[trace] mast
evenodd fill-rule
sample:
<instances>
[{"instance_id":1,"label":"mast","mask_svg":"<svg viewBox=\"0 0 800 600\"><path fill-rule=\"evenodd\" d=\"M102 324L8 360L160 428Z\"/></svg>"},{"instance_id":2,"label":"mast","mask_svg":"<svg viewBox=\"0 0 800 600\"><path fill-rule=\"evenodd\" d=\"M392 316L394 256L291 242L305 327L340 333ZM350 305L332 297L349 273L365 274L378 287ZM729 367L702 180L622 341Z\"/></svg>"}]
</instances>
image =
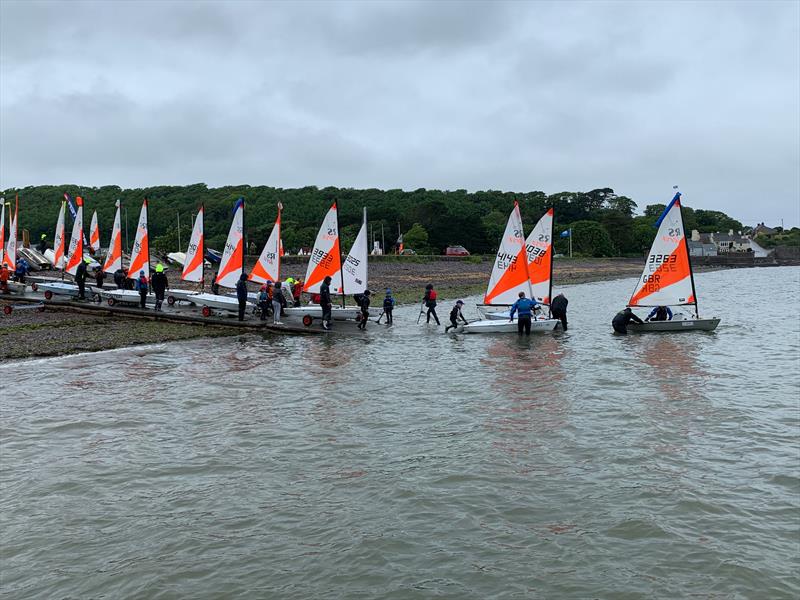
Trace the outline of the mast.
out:
<instances>
[{"instance_id":1,"label":"mast","mask_svg":"<svg viewBox=\"0 0 800 600\"><path fill-rule=\"evenodd\" d=\"M553 213L550 230L550 263L549 284L548 297L550 301L548 305L548 316L552 319L552 312L550 307L552 303L553 276L554 250L554 241L553 236L555 217L555 206L553 202L552 208Z\"/></svg>"},{"instance_id":2,"label":"mast","mask_svg":"<svg viewBox=\"0 0 800 600\"><path fill-rule=\"evenodd\" d=\"M64 225L64 229L62 233L62 244L65 249L64 256L62 260L61 281L63 282L65 277L66 259L66 251L68 248L65 241L66 225ZM66 213L66 200L62 200L62 210ZM55 247L54 252L55 254Z\"/></svg>"},{"instance_id":3,"label":"mast","mask_svg":"<svg viewBox=\"0 0 800 600\"><path fill-rule=\"evenodd\" d=\"M341 256L342 252L341 243L341 232L339 222L339 218L338 201L334 199L334 205L336 208L336 222L337 236L339 239L339 250L337 259L339 263L339 269L341 282L342 304L342 308L345 309L345 298L344 277L342 260Z\"/></svg>"},{"instance_id":4,"label":"mast","mask_svg":"<svg viewBox=\"0 0 800 600\"><path fill-rule=\"evenodd\" d=\"M241 196L242 224L242 256L241 275L245 275L245 258L247 251L245 232L246 229L245 224L246 223L245 218L246 218L245 203L243 196Z\"/></svg>"},{"instance_id":5,"label":"mast","mask_svg":"<svg viewBox=\"0 0 800 600\"><path fill-rule=\"evenodd\" d=\"M148 272L150 275L151 280L152 278L152 269L150 263L149 225L149 202L147 197L145 197L144 200L147 208L145 218L145 233L147 236L148 245L147 243L147 258Z\"/></svg>"},{"instance_id":6,"label":"mast","mask_svg":"<svg viewBox=\"0 0 800 600\"><path fill-rule=\"evenodd\" d=\"M204 233L205 222L204 207L204 203L201 203L201 207L200 209L203 221L203 234L202 238L201 261L201 291L204 291L205 275L205 246Z\"/></svg>"},{"instance_id":7,"label":"mast","mask_svg":"<svg viewBox=\"0 0 800 600\"><path fill-rule=\"evenodd\" d=\"M278 249L276 258L277 262L277 277L280 281L281 265L281 256L283 244L282 245L281 228L281 223L282 203L278 202L277 206L278 212L277 224L278 242Z\"/></svg>"},{"instance_id":8,"label":"mast","mask_svg":"<svg viewBox=\"0 0 800 600\"><path fill-rule=\"evenodd\" d=\"M691 259L690 249L688 245L688 238L686 234L686 230L682 213L682 205L679 197L678 201L679 207L679 212L681 220L681 226L683 233L685 247L687 255L687 259L689 267L689 271L692 290L692 294L694 299L695 311L695 317L699 319L699 312L697 300L697 295L693 275L693 271Z\"/></svg>"}]
</instances>

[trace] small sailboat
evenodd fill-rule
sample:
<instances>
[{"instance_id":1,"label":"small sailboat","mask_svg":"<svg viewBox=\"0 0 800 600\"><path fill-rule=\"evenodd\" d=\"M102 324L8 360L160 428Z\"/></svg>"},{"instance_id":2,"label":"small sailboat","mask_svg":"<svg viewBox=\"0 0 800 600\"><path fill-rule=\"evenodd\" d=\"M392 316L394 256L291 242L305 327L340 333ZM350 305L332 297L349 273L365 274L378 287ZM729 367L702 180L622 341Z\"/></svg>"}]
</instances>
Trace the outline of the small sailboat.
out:
<instances>
[{"instance_id":1,"label":"small sailboat","mask_svg":"<svg viewBox=\"0 0 800 600\"><path fill-rule=\"evenodd\" d=\"M525 242L522 222L518 203L516 201L509 217L506 228L497 253L482 307L508 307L517 301L520 292L524 292L527 298L533 297L528 266L528 253ZM517 332L517 320L509 320L508 311L503 319L498 318L475 321L460 327L456 330L465 333L504 333ZM531 332L550 331L556 327L557 319L532 319Z\"/></svg>"},{"instance_id":2,"label":"small sailboat","mask_svg":"<svg viewBox=\"0 0 800 600\"><path fill-rule=\"evenodd\" d=\"M222 287L235 288L237 282L244 271L244 214L245 204L243 198L239 198L234 207L234 214L216 278L216 283ZM202 306L202 314L207 317L212 314L212 309L228 311L238 311L238 298L202 292L191 296L191 301L196 304ZM246 309L250 310L255 306L248 301Z\"/></svg>"},{"instance_id":3,"label":"small sailboat","mask_svg":"<svg viewBox=\"0 0 800 600\"><path fill-rule=\"evenodd\" d=\"M204 247L204 206L201 205L194 222L193 228L183 263L181 275L181 281L200 283L201 289L204 285L205 270ZM201 292L185 289L170 288L167 292L167 302L171 307L177 301L187 301L192 302L192 297L197 295Z\"/></svg>"},{"instance_id":4,"label":"small sailboat","mask_svg":"<svg viewBox=\"0 0 800 600\"><path fill-rule=\"evenodd\" d=\"M277 217L269 237L268 238L257 261L247 279L257 283L265 283L269 281L275 282L280 281L280 272L282 251L281 236L281 220L282 204L279 203Z\"/></svg>"},{"instance_id":5,"label":"small sailboat","mask_svg":"<svg viewBox=\"0 0 800 600\"><path fill-rule=\"evenodd\" d=\"M116 211L108 250L103 267L104 272L112 274L122 268L122 247L121 226L120 213L121 209L119 200L116 204Z\"/></svg>"},{"instance_id":6,"label":"small sailboat","mask_svg":"<svg viewBox=\"0 0 800 600\"><path fill-rule=\"evenodd\" d=\"M90 227L89 246L93 255L95 255L99 252L100 248L100 234L98 226L97 215L96 209L93 213Z\"/></svg>"},{"instance_id":7,"label":"small sailboat","mask_svg":"<svg viewBox=\"0 0 800 600\"><path fill-rule=\"evenodd\" d=\"M331 277L330 291L332 295L342 295L342 306L332 308L331 318L336 321L357 321L361 315L360 308L345 306L345 293L361 293L367 289L367 268L366 210L364 213L364 221L355 242L343 265L341 255L337 204L334 200L322 223L309 259L303 291L310 294L318 294L322 283L325 277ZM307 304L300 307L286 309L286 316L293 318L300 318L305 326L309 326L316 320L320 320L322 316L322 307L318 304Z\"/></svg>"},{"instance_id":8,"label":"small sailboat","mask_svg":"<svg viewBox=\"0 0 800 600\"><path fill-rule=\"evenodd\" d=\"M690 331L694 330L713 331L718 326L720 318L700 319L699 314L692 267L681 209L681 193L677 191L656 224L658 231L651 248L642 274L628 303L630 308L668 306L694 306L694 315L687 315L676 311L671 321L651 321L640 324L632 323L628 325L629 331L642 332L665 331Z\"/></svg>"},{"instance_id":9,"label":"small sailboat","mask_svg":"<svg viewBox=\"0 0 800 600\"><path fill-rule=\"evenodd\" d=\"M142 271L149 282L150 279L149 234L148 211L148 201L145 197L141 209L134 243L131 254L127 277L134 280L138 279ZM138 306L140 302L140 293L136 290L128 290L113 289L99 291L101 297L106 299L109 306L113 306L119 303ZM119 255L119 263L122 264L121 247L120 241ZM116 216L119 217L119 207Z\"/></svg>"},{"instance_id":10,"label":"small sailboat","mask_svg":"<svg viewBox=\"0 0 800 600\"><path fill-rule=\"evenodd\" d=\"M41 280L33 286L34 291L42 291L48 301L55 295L61 295L71 297L78 297L80 292L77 284L63 281L64 272L74 276L80 264L84 261L83 213L83 199L79 195L76 199L76 213L68 249L65 252L65 245L64 214L66 201L62 201L54 239L54 248L52 258L48 257L54 266L62 270L62 281L52 280Z\"/></svg>"}]
</instances>

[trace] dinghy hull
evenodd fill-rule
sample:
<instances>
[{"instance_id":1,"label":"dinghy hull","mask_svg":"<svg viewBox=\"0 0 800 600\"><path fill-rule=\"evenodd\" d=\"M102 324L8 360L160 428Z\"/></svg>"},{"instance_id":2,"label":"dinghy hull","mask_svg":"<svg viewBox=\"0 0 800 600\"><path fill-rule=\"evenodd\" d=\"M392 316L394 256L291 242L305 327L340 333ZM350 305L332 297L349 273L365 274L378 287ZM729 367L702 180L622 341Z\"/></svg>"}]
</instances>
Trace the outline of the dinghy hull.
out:
<instances>
[{"instance_id":1,"label":"dinghy hull","mask_svg":"<svg viewBox=\"0 0 800 600\"><path fill-rule=\"evenodd\" d=\"M517 319L513 321L494 319L487 319L473 322L462 326L457 329L457 332L466 334L507 333L518 333ZM542 320L533 320L531 324L531 333L544 333L553 331L559 321L555 319L544 319Z\"/></svg>"},{"instance_id":2,"label":"dinghy hull","mask_svg":"<svg viewBox=\"0 0 800 600\"><path fill-rule=\"evenodd\" d=\"M629 332L643 333L654 332L700 331L714 331L719 324L721 320L720 318L711 318L707 319L693 319L662 321L651 321L640 324L636 323L630 323L627 327Z\"/></svg>"}]
</instances>

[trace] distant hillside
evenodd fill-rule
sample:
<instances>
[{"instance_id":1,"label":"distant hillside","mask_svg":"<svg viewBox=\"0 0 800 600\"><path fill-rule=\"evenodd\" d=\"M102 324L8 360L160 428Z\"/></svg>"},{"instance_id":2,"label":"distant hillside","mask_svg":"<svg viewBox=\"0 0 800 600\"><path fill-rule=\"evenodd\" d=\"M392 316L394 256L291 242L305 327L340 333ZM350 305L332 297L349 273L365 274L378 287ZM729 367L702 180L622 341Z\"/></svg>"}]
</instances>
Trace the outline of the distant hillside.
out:
<instances>
[{"instance_id":1,"label":"distant hillside","mask_svg":"<svg viewBox=\"0 0 800 600\"><path fill-rule=\"evenodd\" d=\"M556 250L565 253L568 240L558 236L562 230L573 228L573 252L587 256L637 256L646 252L654 235L653 224L665 205L647 205L642 216L635 216L637 205L632 199L617 195L608 187L585 192L563 192L547 196L544 192L448 191L419 189L415 191L308 187L294 189L242 186L210 188L201 183L187 186L163 186L139 189L122 189L116 186L85 188L73 185L31 187L3 191L7 202L20 193L20 227L29 230L34 241L44 232L51 242L61 199L66 191L73 197L80 195L85 199L87 228L93 210L98 210L102 244L107 244L117 199L123 201L123 231L126 212L128 232L132 239L142 198L150 199L150 227L154 247L166 250L178 250L178 214L181 222L181 244L185 247L188 240L192 218L201 204L205 205L207 247L222 248L230 223L231 209L238 196L246 199L246 235L260 250L274 222L278 201L284 205L282 230L285 248L291 252L302 246L311 246L324 213L335 199L339 202L340 222L345 248L354 240L362 219L362 207L366 207L374 239L381 241L381 227L388 248L397 240L398 229L405 234L405 244L421 253L441 253L447 245L461 244L474 253L494 253L514 200L519 200L527 232L550 205L555 208ZM743 225L721 212L684 208L687 230L714 231L741 230Z\"/></svg>"}]
</instances>

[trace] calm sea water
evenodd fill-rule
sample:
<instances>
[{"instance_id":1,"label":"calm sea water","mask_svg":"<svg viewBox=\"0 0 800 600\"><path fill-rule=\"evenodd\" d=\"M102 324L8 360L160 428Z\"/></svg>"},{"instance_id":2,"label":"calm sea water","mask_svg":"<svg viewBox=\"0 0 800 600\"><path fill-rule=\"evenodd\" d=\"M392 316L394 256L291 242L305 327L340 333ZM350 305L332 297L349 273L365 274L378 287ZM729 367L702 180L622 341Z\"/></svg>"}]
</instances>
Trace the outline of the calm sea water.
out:
<instances>
[{"instance_id":1,"label":"calm sea water","mask_svg":"<svg viewBox=\"0 0 800 600\"><path fill-rule=\"evenodd\" d=\"M724 317L717 332L612 336L609 320L631 294L634 279L565 287L570 303L570 331L520 340L516 336L456 337L415 324L417 307L399 308L392 331L375 325L364 335L303 338L250 336L159 345L101 353L0 365L2 392L0 424L0 594L12 598L798 598L800 586L800 268L772 268L699 274L697 280L702 315Z\"/></svg>"}]
</instances>

